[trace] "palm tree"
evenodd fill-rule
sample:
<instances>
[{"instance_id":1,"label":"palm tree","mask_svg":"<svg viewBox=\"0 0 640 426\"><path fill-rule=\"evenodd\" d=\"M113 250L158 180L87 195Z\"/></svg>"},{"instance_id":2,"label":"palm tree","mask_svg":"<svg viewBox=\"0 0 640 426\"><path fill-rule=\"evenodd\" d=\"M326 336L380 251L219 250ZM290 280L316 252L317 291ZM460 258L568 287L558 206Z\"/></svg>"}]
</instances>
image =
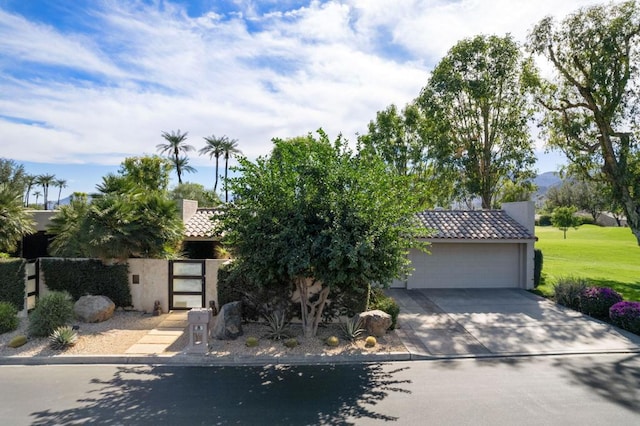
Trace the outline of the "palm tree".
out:
<instances>
[{"instance_id":1,"label":"palm tree","mask_svg":"<svg viewBox=\"0 0 640 426\"><path fill-rule=\"evenodd\" d=\"M8 183L0 183L0 251L10 252L16 249L16 243L24 236L34 231L34 222L31 216L23 207L22 192L19 187L13 187Z\"/></svg>"},{"instance_id":2,"label":"palm tree","mask_svg":"<svg viewBox=\"0 0 640 426\"><path fill-rule=\"evenodd\" d=\"M223 143L222 148L223 152L225 161L225 202L228 202L228 189L227 185L228 171L228 164L230 155L242 153L237 147L237 139L232 139L230 140L228 139Z\"/></svg>"},{"instance_id":3,"label":"palm tree","mask_svg":"<svg viewBox=\"0 0 640 426\"><path fill-rule=\"evenodd\" d=\"M195 149L193 146L184 143L187 138L188 132L182 133L178 130L177 132L172 131L171 133L166 132L162 132L162 137L168 142L165 144L161 144L155 145L158 151L163 154L168 154L176 168L179 184L182 184L181 174L182 176L182 170L180 162L180 152L186 153Z\"/></svg>"},{"instance_id":4,"label":"palm tree","mask_svg":"<svg viewBox=\"0 0 640 426\"><path fill-rule=\"evenodd\" d=\"M36 191L32 194L36 197L35 205L36 204L37 207L38 201L39 196L43 195L42 194L40 191Z\"/></svg>"},{"instance_id":5,"label":"palm tree","mask_svg":"<svg viewBox=\"0 0 640 426\"><path fill-rule=\"evenodd\" d=\"M48 210L48 193L49 187L54 181L56 175L50 174L46 174L37 176L36 181L37 184L42 186L43 188L44 210Z\"/></svg>"},{"instance_id":6,"label":"palm tree","mask_svg":"<svg viewBox=\"0 0 640 426\"><path fill-rule=\"evenodd\" d=\"M216 139L215 135L211 135L213 136L203 138L207 141L205 147L199 150L200 155L209 154L210 159L211 158L215 157L216 161L215 166L215 181L213 190L216 192L217 188L219 173L219 159L223 152L223 147L225 143L229 141L228 137L226 135Z\"/></svg>"},{"instance_id":7,"label":"palm tree","mask_svg":"<svg viewBox=\"0 0 640 426\"><path fill-rule=\"evenodd\" d=\"M53 183L55 186L59 188L57 203L56 205L59 206L60 204L60 198L62 189L67 187L67 181L63 179L56 179Z\"/></svg>"},{"instance_id":8,"label":"palm tree","mask_svg":"<svg viewBox=\"0 0 640 426\"><path fill-rule=\"evenodd\" d=\"M33 186L36 182L37 177L33 175L26 175L25 180L25 191L24 202L24 206L27 207L29 206L29 197L31 190Z\"/></svg>"},{"instance_id":9,"label":"palm tree","mask_svg":"<svg viewBox=\"0 0 640 426\"><path fill-rule=\"evenodd\" d=\"M189 173L193 173L196 172L196 169L188 164L189 163L189 159L185 156L179 158L177 164L179 165L181 172Z\"/></svg>"}]
</instances>

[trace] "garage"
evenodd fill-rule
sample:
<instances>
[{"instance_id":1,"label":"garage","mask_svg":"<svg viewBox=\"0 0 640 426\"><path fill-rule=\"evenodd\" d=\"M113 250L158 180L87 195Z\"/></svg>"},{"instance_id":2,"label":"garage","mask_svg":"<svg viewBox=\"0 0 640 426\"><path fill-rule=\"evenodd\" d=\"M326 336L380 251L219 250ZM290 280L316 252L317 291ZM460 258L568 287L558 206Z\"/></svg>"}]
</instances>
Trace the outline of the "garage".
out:
<instances>
[{"instance_id":1,"label":"garage","mask_svg":"<svg viewBox=\"0 0 640 426\"><path fill-rule=\"evenodd\" d=\"M394 283L393 287L402 288L533 288L533 277L534 213L533 203L520 202L518 203L504 203L502 210L428 210L417 215L424 226L430 230L430 235L424 239L430 243L430 255L413 249L409 256L414 273L404 279Z\"/></svg>"}]
</instances>

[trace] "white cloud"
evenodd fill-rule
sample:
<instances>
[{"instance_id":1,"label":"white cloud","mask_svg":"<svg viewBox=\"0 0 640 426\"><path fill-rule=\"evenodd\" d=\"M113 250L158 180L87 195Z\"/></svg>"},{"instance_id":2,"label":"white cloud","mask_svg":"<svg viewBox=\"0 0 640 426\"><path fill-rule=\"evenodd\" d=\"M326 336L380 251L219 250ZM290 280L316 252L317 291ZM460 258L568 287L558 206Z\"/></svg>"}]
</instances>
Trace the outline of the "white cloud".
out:
<instances>
[{"instance_id":1,"label":"white cloud","mask_svg":"<svg viewBox=\"0 0 640 426\"><path fill-rule=\"evenodd\" d=\"M7 142L1 155L21 161L72 163L77 162L119 163L125 156L153 153L161 132L180 129L189 132L189 142L197 147L203 146L202 137L214 134L238 139L241 150L251 158L269 152L271 138L296 136L324 127L333 138L339 131L353 141L356 132L365 132L368 121L392 102L402 106L418 94L433 66L457 40L480 33L512 33L520 42L536 21L550 12L561 16L591 1L467 0L380 1L355 0L316 2L288 11L275 1L280 10L262 16L254 2L237 2L242 12L225 15L219 10L196 17L189 17L181 8L166 1L150 5L114 0L91 12L93 31L73 33L30 21L0 8L0 115L20 118L45 125L31 125L0 119L0 132ZM65 70L82 71L96 78L82 80L66 78ZM210 164L206 157L194 157L191 164ZM52 65L61 71L46 71Z\"/></svg>"}]
</instances>

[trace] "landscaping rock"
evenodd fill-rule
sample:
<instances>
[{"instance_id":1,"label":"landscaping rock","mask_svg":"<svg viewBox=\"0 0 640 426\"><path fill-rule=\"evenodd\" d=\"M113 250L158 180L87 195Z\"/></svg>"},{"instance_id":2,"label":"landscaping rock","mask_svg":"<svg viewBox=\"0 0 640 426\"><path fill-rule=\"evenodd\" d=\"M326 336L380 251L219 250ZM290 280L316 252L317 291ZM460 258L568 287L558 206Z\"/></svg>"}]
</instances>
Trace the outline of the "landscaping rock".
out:
<instances>
[{"instance_id":1,"label":"landscaping rock","mask_svg":"<svg viewBox=\"0 0 640 426\"><path fill-rule=\"evenodd\" d=\"M83 296L74 304L74 312L77 318L82 321L88 323L93 323L106 321L112 317L115 310L115 304L106 296L100 296L89 295Z\"/></svg>"},{"instance_id":2,"label":"landscaping rock","mask_svg":"<svg viewBox=\"0 0 640 426\"><path fill-rule=\"evenodd\" d=\"M368 335L379 337L384 336L386 332L392 324L391 316L385 312L380 310L374 310L360 313L359 315L361 322L361 327L365 329Z\"/></svg>"},{"instance_id":3,"label":"landscaping rock","mask_svg":"<svg viewBox=\"0 0 640 426\"><path fill-rule=\"evenodd\" d=\"M243 334L241 312L241 302L231 302L222 306L216 318L212 333L213 338L220 340L234 340Z\"/></svg>"}]
</instances>

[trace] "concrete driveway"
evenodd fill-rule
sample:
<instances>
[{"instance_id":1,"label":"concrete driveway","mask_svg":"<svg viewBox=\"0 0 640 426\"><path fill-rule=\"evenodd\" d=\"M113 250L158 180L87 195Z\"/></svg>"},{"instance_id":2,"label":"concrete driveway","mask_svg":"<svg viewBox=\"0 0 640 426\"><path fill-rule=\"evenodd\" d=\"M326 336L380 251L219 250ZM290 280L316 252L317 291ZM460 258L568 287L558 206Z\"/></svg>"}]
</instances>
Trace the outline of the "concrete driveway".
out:
<instances>
[{"instance_id":1,"label":"concrete driveway","mask_svg":"<svg viewBox=\"0 0 640 426\"><path fill-rule=\"evenodd\" d=\"M401 308L397 331L413 358L467 357L486 356L629 352L640 352L640 337L557 304L523 290L511 289L461 289L452 290L440 289L418 290L390 289L386 292L397 300Z\"/></svg>"}]
</instances>

